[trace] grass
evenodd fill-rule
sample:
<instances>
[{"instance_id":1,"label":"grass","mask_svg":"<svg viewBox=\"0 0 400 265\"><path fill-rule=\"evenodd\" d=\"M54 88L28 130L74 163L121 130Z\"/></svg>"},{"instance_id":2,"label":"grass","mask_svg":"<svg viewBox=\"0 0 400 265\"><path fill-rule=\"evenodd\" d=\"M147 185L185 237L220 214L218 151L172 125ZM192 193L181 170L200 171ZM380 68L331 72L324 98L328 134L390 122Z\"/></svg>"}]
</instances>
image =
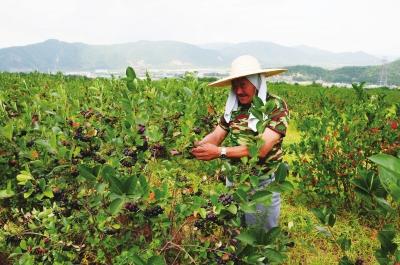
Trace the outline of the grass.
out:
<instances>
[{"instance_id":1,"label":"grass","mask_svg":"<svg viewBox=\"0 0 400 265\"><path fill-rule=\"evenodd\" d=\"M342 256L340 247L328 236L318 231L316 227L321 226L311 210L312 206L304 200L300 190L296 190L289 194L284 194L281 207L280 225L285 229L289 231L289 236L294 242L294 247L289 250L287 264L302 264L306 265L333 264L337 264ZM342 234L346 235L351 241L351 248L347 254L354 262L358 259L363 261L362 265L378 264L374 256L375 249L378 248L377 230L366 225L368 222L359 218L357 213L347 212L337 213L335 226L331 230L333 235L337 238ZM289 127L284 142L284 146L298 142L302 139L299 132L296 128L296 123L292 120ZM285 159L289 164L294 160L294 156L286 154ZM291 176L290 180L295 180Z\"/></svg>"}]
</instances>

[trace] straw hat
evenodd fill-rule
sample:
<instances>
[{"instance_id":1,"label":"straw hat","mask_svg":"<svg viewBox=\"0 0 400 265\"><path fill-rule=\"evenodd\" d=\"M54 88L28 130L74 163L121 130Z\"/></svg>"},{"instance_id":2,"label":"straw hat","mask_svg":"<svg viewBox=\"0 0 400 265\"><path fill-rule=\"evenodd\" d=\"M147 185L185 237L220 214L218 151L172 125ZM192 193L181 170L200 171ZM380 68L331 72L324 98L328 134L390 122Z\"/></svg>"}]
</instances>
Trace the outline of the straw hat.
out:
<instances>
[{"instance_id":1,"label":"straw hat","mask_svg":"<svg viewBox=\"0 0 400 265\"><path fill-rule=\"evenodd\" d=\"M221 87L231 85L231 81L236 78L256 74L262 74L267 77L279 74L283 72L287 71L287 69L261 69L260 63L258 61L255 57L248 55L244 55L238 57L232 62L229 76L216 81L209 84L208 86L217 87Z\"/></svg>"}]
</instances>

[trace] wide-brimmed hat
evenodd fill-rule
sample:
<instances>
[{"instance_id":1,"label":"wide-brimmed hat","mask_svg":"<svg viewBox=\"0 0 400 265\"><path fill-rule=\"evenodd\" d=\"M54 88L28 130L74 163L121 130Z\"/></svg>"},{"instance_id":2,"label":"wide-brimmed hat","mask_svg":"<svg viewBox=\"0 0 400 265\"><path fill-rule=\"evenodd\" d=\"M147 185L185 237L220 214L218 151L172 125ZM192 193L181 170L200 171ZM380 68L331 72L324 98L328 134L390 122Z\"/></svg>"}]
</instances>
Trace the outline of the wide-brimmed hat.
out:
<instances>
[{"instance_id":1,"label":"wide-brimmed hat","mask_svg":"<svg viewBox=\"0 0 400 265\"><path fill-rule=\"evenodd\" d=\"M216 81L209 84L208 86L221 87L231 85L231 81L237 78L255 74L262 74L268 77L279 74L283 72L287 71L287 69L262 69L259 62L255 57L248 55L244 55L238 57L232 62L229 76Z\"/></svg>"}]
</instances>

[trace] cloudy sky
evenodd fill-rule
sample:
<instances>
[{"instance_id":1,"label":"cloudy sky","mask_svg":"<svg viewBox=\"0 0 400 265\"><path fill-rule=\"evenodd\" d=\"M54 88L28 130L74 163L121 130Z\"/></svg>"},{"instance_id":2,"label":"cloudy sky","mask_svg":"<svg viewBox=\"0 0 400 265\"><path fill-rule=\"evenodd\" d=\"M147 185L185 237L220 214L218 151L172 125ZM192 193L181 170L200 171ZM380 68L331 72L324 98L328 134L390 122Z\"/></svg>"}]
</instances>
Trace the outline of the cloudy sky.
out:
<instances>
[{"instance_id":1,"label":"cloudy sky","mask_svg":"<svg viewBox=\"0 0 400 265\"><path fill-rule=\"evenodd\" d=\"M91 44L105 44L129 42L140 40L176 40L195 44L214 42L240 42L256 40L269 41L288 46L297 45L306 45L337 52L346 51L363 51L381 56L386 55L400 57L400 37L399 22L400 0L284 0L200 0L108 0L0 0L0 48L37 42L52 38L72 42L83 42Z\"/></svg>"}]
</instances>

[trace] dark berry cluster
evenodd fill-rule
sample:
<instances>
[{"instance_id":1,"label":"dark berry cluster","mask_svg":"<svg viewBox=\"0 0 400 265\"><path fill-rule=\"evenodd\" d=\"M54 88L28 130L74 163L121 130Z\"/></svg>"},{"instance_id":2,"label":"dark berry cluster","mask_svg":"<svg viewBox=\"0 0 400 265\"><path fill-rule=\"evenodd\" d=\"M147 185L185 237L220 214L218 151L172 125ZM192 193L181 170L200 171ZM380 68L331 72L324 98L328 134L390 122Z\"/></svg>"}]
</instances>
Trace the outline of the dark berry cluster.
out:
<instances>
[{"instance_id":1,"label":"dark berry cluster","mask_svg":"<svg viewBox=\"0 0 400 265\"><path fill-rule=\"evenodd\" d=\"M131 148L126 148L123 150L123 154L126 156L128 156L136 159L137 155L136 150L135 150Z\"/></svg>"},{"instance_id":2,"label":"dark berry cluster","mask_svg":"<svg viewBox=\"0 0 400 265\"><path fill-rule=\"evenodd\" d=\"M224 194L220 195L218 200L225 206L230 205L234 200L232 195L227 194Z\"/></svg>"},{"instance_id":3,"label":"dark berry cluster","mask_svg":"<svg viewBox=\"0 0 400 265\"><path fill-rule=\"evenodd\" d=\"M81 157L83 158L91 156L94 154L93 150L90 148L83 148L80 152Z\"/></svg>"},{"instance_id":4,"label":"dark berry cluster","mask_svg":"<svg viewBox=\"0 0 400 265\"><path fill-rule=\"evenodd\" d=\"M108 124L113 125L118 121L118 118L113 116L108 116L110 117L104 117L103 121Z\"/></svg>"},{"instance_id":5,"label":"dark berry cluster","mask_svg":"<svg viewBox=\"0 0 400 265\"><path fill-rule=\"evenodd\" d=\"M106 159L98 155L94 155L96 156L93 156L93 160L101 164L102 164L106 163Z\"/></svg>"},{"instance_id":6,"label":"dark berry cluster","mask_svg":"<svg viewBox=\"0 0 400 265\"><path fill-rule=\"evenodd\" d=\"M84 134L84 130L83 127L78 127L77 130L76 130L74 135L74 139L84 142L89 142L91 139L91 137L89 137Z\"/></svg>"},{"instance_id":7,"label":"dark berry cluster","mask_svg":"<svg viewBox=\"0 0 400 265\"><path fill-rule=\"evenodd\" d=\"M136 161L130 157L127 157L125 158L120 162L122 166L123 165L125 167L131 167L135 165Z\"/></svg>"},{"instance_id":8,"label":"dark berry cluster","mask_svg":"<svg viewBox=\"0 0 400 265\"><path fill-rule=\"evenodd\" d=\"M136 203L129 203L131 202L125 204L125 209L129 211L129 212L133 212L135 213L139 211L140 209Z\"/></svg>"},{"instance_id":9,"label":"dark berry cluster","mask_svg":"<svg viewBox=\"0 0 400 265\"><path fill-rule=\"evenodd\" d=\"M202 230L206 227L206 220L204 219L199 219L195 221L194 226L199 229Z\"/></svg>"},{"instance_id":10,"label":"dark berry cluster","mask_svg":"<svg viewBox=\"0 0 400 265\"><path fill-rule=\"evenodd\" d=\"M138 146L137 145L137 150L144 151L145 151L149 148L148 141L147 137L143 136L142 138L143 140L143 144Z\"/></svg>"},{"instance_id":11,"label":"dark berry cluster","mask_svg":"<svg viewBox=\"0 0 400 265\"><path fill-rule=\"evenodd\" d=\"M140 124L138 126L138 133L142 135L143 133L144 135L145 129L146 129L144 125Z\"/></svg>"},{"instance_id":12,"label":"dark berry cluster","mask_svg":"<svg viewBox=\"0 0 400 265\"><path fill-rule=\"evenodd\" d=\"M79 175L79 171L76 166L71 166L70 169L70 174L75 177Z\"/></svg>"},{"instance_id":13,"label":"dark berry cluster","mask_svg":"<svg viewBox=\"0 0 400 265\"><path fill-rule=\"evenodd\" d=\"M193 130L194 133L196 134L200 134L201 132L201 128L197 127L196 126Z\"/></svg>"},{"instance_id":14,"label":"dark berry cluster","mask_svg":"<svg viewBox=\"0 0 400 265\"><path fill-rule=\"evenodd\" d=\"M89 108L89 109L85 111L86 110L83 110L79 113L86 119L87 119L91 118L94 114L93 109Z\"/></svg>"},{"instance_id":15,"label":"dark berry cluster","mask_svg":"<svg viewBox=\"0 0 400 265\"><path fill-rule=\"evenodd\" d=\"M156 217L164 212L164 210L161 206L157 205L156 206L149 208L147 208L144 212L144 216L147 218L151 218Z\"/></svg>"},{"instance_id":16,"label":"dark berry cluster","mask_svg":"<svg viewBox=\"0 0 400 265\"><path fill-rule=\"evenodd\" d=\"M216 256L216 261L218 265L228 264L228 262L233 262L233 264L239 264L240 260L236 254L230 253L226 253L220 256Z\"/></svg>"},{"instance_id":17,"label":"dark berry cluster","mask_svg":"<svg viewBox=\"0 0 400 265\"><path fill-rule=\"evenodd\" d=\"M165 158L167 154L167 150L166 150L165 146L162 145L158 143L151 146L150 150L153 157L158 158Z\"/></svg>"},{"instance_id":18,"label":"dark berry cluster","mask_svg":"<svg viewBox=\"0 0 400 265\"><path fill-rule=\"evenodd\" d=\"M35 141L33 140L31 140L26 143L26 147L30 148L31 147L34 145Z\"/></svg>"},{"instance_id":19,"label":"dark berry cluster","mask_svg":"<svg viewBox=\"0 0 400 265\"><path fill-rule=\"evenodd\" d=\"M194 222L194 227L195 227L200 230L203 234L208 235L212 234L214 228L216 228L216 225L223 225L223 223L222 221L218 219L218 217L215 213L211 212L208 212L205 219L199 219Z\"/></svg>"}]
</instances>

